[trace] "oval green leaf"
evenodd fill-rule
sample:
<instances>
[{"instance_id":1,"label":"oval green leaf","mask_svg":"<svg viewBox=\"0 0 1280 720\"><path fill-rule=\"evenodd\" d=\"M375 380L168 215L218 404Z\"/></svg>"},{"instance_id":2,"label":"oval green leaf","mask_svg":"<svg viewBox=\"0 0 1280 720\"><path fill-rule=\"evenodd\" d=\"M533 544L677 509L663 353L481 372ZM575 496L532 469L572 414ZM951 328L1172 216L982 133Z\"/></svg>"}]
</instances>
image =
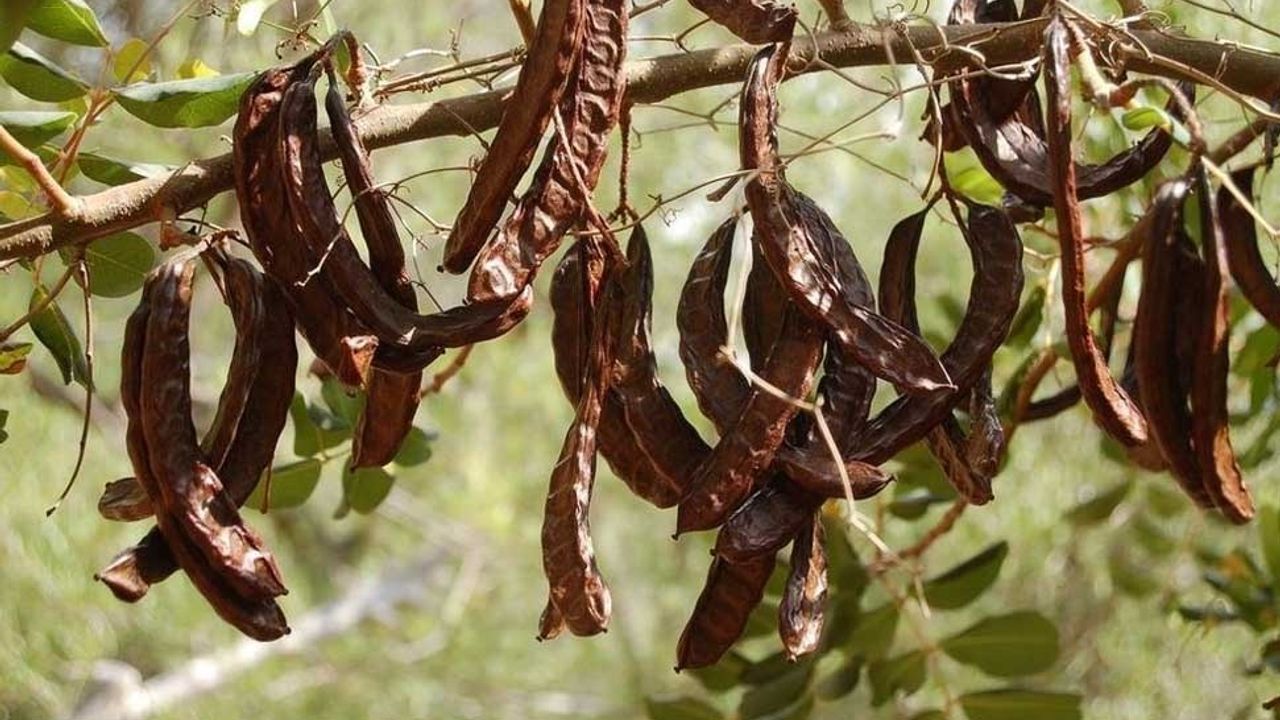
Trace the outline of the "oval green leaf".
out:
<instances>
[{"instance_id":1,"label":"oval green leaf","mask_svg":"<svg viewBox=\"0 0 1280 720\"><path fill-rule=\"evenodd\" d=\"M349 469L343 475L344 502L353 510L362 514L368 514L377 508L388 496L394 483L394 477L382 468L363 468L353 471Z\"/></svg>"},{"instance_id":2,"label":"oval green leaf","mask_svg":"<svg viewBox=\"0 0 1280 720\"><path fill-rule=\"evenodd\" d=\"M126 111L150 125L165 128L193 128L219 125L237 113L240 96L256 76L252 73L240 73L158 83L141 83L115 90L116 100Z\"/></svg>"},{"instance_id":3,"label":"oval green leaf","mask_svg":"<svg viewBox=\"0 0 1280 720\"><path fill-rule=\"evenodd\" d=\"M927 678L925 654L918 650L909 652L891 659L874 661L868 667L868 677L872 690L872 706L878 707L894 697L899 691L908 696L920 689Z\"/></svg>"},{"instance_id":4,"label":"oval green leaf","mask_svg":"<svg viewBox=\"0 0 1280 720\"><path fill-rule=\"evenodd\" d=\"M1057 659L1059 652L1059 641L1057 629L1052 623L1037 612L1025 611L984 619L958 634L944 640L941 644L942 650L954 660L977 668L991 675L1002 677L1013 677L1032 674L1048 669Z\"/></svg>"},{"instance_id":5,"label":"oval green leaf","mask_svg":"<svg viewBox=\"0 0 1280 720\"><path fill-rule=\"evenodd\" d=\"M994 583L1008 554L1008 543L1001 541L985 549L976 555L936 577L925 582L923 586L925 599L932 608L941 609L955 609L965 606L979 597Z\"/></svg>"},{"instance_id":6,"label":"oval green leaf","mask_svg":"<svg viewBox=\"0 0 1280 720\"><path fill-rule=\"evenodd\" d=\"M120 160L92 153L79 153L77 161L81 172L90 179L105 185L116 186L170 172L173 168L169 166Z\"/></svg>"},{"instance_id":7,"label":"oval green leaf","mask_svg":"<svg viewBox=\"0 0 1280 720\"><path fill-rule=\"evenodd\" d=\"M1072 524L1078 526L1088 526L1097 524L1109 518L1115 510L1128 494L1132 486L1131 481L1124 481L1076 505L1067 512L1065 517Z\"/></svg>"},{"instance_id":8,"label":"oval green leaf","mask_svg":"<svg viewBox=\"0 0 1280 720\"><path fill-rule=\"evenodd\" d=\"M420 465L429 461L432 456L432 436L420 428L414 426L402 443L392 462L399 466L408 467Z\"/></svg>"},{"instance_id":9,"label":"oval green leaf","mask_svg":"<svg viewBox=\"0 0 1280 720\"><path fill-rule=\"evenodd\" d=\"M58 366L63 378L64 384L70 384L73 380L87 387L89 382L86 358L77 335L59 306L56 300L49 303L31 318L30 327L42 345L50 352ZM34 308L48 297L48 292L41 284L33 290L29 307Z\"/></svg>"},{"instance_id":10,"label":"oval green leaf","mask_svg":"<svg viewBox=\"0 0 1280 720\"><path fill-rule=\"evenodd\" d=\"M41 35L74 44L91 47L104 47L109 43L94 12L83 0L37 0L28 17L27 28Z\"/></svg>"},{"instance_id":11,"label":"oval green leaf","mask_svg":"<svg viewBox=\"0 0 1280 720\"><path fill-rule=\"evenodd\" d=\"M899 618L898 607L892 602L888 602L883 605L859 616L847 646L852 654L871 659L879 658L886 654L892 645Z\"/></svg>"},{"instance_id":12,"label":"oval green leaf","mask_svg":"<svg viewBox=\"0 0 1280 720\"><path fill-rule=\"evenodd\" d=\"M81 80L43 56L21 43L15 43L7 53L0 57L0 76L15 90L26 97L42 102L62 102L81 97L89 90Z\"/></svg>"},{"instance_id":13,"label":"oval green leaf","mask_svg":"<svg viewBox=\"0 0 1280 720\"><path fill-rule=\"evenodd\" d=\"M19 143L28 148L35 148L52 139L68 129L76 121L76 113L51 111L9 111L0 113L0 127L4 127Z\"/></svg>"},{"instance_id":14,"label":"oval green leaf","mask_svg":"<svg viewBox=\"0 0 1280 720\"><path fill-rule=\"evenodd\" d=\"M85 257L90 273L89 291L96 296L114 298L129 296L141 288L147 275L154 266L156 257L154 250L149 242L137 234L126 232L113 235L94 241L87 246Z\"/></svg>"},{"instance_id":15,"label":"oval green leaf","mask_svg":"<svg viewBox=\"0 0 1280 720\"><path fill-rule=\"evenodd\" d=\"M1152 128L1171 128L1171 119L1163 109L1147 106L1127 110L1121 117L1121 124L1127 129L1135 131L1146 130Z\"/></svg>"},{"instance_id":16,"label":"oval green leaf","mask_svg":"<svg viewBox=\"0 0 1280 720\"><path fill-rule=\"evenodd\" d=\"M772 715L790 707L807 694L813 668L811 661L789 666L769 682L750 688L743 696L740 702L738 715L741 720L754 720Z\"/></svg>"},{"instance_id":17,"label":"oval green leaf","mask_svg":"<svg viewBox=\"0 0 1280 720\"><path fill-rule=\"evenodd\" d=\"M271 511L300 506L308 500L318 484L322 468L322 462L314 457L305 459L277 467L264 474L245 504L255 509Z\"/></svg>"},{"instance_id":18,"label":"oval green leaf","mask_svg":"<svg viewBox=\"0 0 1280 720\"><path fill-rule=\"evenodd\" d=\"M1081 696L1071 694L1044 692L1010 688L968 694L961 697L959 701L969 720L1026 720L1033 717L1037 720L1081 720Z\"/></svg>"},{"instance_id":19,"label":"oval green leaf","mask_svg":"<svg viewBox=\"0 0 1280 720\"><path fill-rule=\"evenodd\" d=\"M7 51L17 39L26 25L31 11L35 4L35 0L6 0L0 3L0 52Z\"/></svg>"},{"instance_id":20,"label":"oval green leaf","mask_svg":"<svg viewBox=\"0 0 1280 720\"><path fill-rule=\"evenodd\" d=\"M685 696L672 698L656 698L650 697L645 699L645 708L647 716L652 720L721 720L724 716L718 709L706 702L694 697Z\"/></svg>"},{"instance_id":21,"label":"oval green leaf","mask_svg":"<svg viewBox=\"0 0 1280 720\"><path fill-rule=\"evenodd\" d=\"M713 665L688 671L706 689L713 692L724 692L732 689L740 683L744 672L751 663L738 652L729 652Z\"/></svg>"},{"instance_id":22,"label":"oval green leaf","mask_svg":"<svg viewBox=\"0 0 1280 720\"><path fill-rule=\"evenodd\" d=\"M845 661L839 666L817 681L814 688L816 697L825 701L833 701L844 697L856 689L861 673L862 661L855 657Z\"/></svg>"}]
</instances>

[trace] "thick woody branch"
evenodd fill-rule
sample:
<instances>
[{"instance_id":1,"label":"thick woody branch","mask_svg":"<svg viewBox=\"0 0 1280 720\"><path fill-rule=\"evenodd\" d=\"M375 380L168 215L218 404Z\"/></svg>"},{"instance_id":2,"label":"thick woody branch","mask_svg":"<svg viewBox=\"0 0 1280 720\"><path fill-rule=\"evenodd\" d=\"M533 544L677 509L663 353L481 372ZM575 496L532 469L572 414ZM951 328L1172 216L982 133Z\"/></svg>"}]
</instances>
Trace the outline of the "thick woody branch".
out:
<instances>
[{"instance_id":1,"label":"thick woody branch","mask_svg":"<svg viewBox=\"0 0 1280 720\"><path fill-rule=\"evenodd\" d=\"M81 198L80 216L71 221L49 214L0 227L0 261L42 254L155 221L172 218L232 188L232 164L230 154L193 162L169 174L124 185ZM979 52L989 67L1019 63L1039 56L1044 20L1027 22L953 27L915 26L903 29L857 26L853 32L826 32L794 41L795 67L819 71L821 65L809 63L816 51L826 63L841 67L885 65L893 58L912 58L912 49L940 69L949 70L974 66L976 53L956 49L962 45ZM1239 93L1270 101L1280 94L1280 56L1231 44L1176 37L1157 31L1133 31L1129 36L1168 62L1155 62L1139 51L1128 55L1130 69L1173 78L1202 81L1208 76ZM358 121L359 131L367 146L377 149L445 135L467 135L497 126L507 91L500 90L434 102L377 108ZM629 100L634 103L652 103L695 89L740 82L755 46L735 45L634 61L628 64ZM322 148L328 159L335 155L328 137Z\"/></svg>"}]
</instances>

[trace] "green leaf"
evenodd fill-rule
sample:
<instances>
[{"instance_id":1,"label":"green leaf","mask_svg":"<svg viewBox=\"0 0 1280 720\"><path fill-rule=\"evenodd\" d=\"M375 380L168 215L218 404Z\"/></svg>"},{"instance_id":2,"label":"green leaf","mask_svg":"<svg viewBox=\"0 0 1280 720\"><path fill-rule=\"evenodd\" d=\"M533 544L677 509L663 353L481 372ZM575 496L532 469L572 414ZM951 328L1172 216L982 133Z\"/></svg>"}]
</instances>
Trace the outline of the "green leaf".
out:
<instances>
[{"instance_id":1,"label":"green leaf","mask_svg":"<svg viewBox=\"0 0 1280 720\"><path fill-rule=\"evenodd\" d=\"M794 668L796 664L790 661L781 650L759 660L750 663L741 673L741 682L746 685L755 686L771 682L783 674Z\"/></svg>"},{"instance_id":2,"label":"green leaf","mask_svg":"<svg viewBox=\"0 0 1280 720\"><path fill-rule=\"evenodd\" d=\"M27 357L34 346L30 343L19 343L0 346L0 375L20 373L25 367Z\"/></svg>"},{"instance_id":3,"label":"green leaf","mask_svg":"<svg viewBox=\"0 0 1280 720\"><path fill-rule=\"evenodd\" d=\"M860 677L862 666L861 658L854 657L846 660L827 675L821 678L815 683L814 689L816 697L825 701L834 701L846 696L856 689Z\"/></svg>"},{"instance_id":4,"label":"green leaf","mask_svg":"<svg viewBox=\"0 0 1280 720\"><path fill-rule=\"evenodd\" d=\"M123 232L94 241L86 247L85 258L89 268L90 292L95 296L111 298L127 297L141 288L147 275L155 265L156 255L150 243L139 235L129 232Z\"/></svg>"},{"instance_id":5,"label":"green leaf","mask_svg":"<svg viewBox=\"0 0 1280 720\"><path fill-rule=\"evenodd\" d=\"M30 319L30 327L42 345L47 349L57 362L65 385L74 380L87 388L89 381L86 359L80 342L69 322L56 301L52 301ZM48 296L48 292L41 284L33 290L29 307L34 308Z\"/></svg>"},{"instance_id":6,"label":"green leaf","mask_svg":"<svg viewBox=\"0 0 1280 720\"><path fill-rule=\"evenodd\" d=\"M9 435L5 428L9 417L9 411L5 409L0 409L0 443L3 443L9 439Z\"/></svg>"},{"instance_id":7,"label":"green leaf","mask_svg":"<svg viewBox=\"0 0 1280 720\"><path fill-rule=\"evenodd\" d=\"M37 0L28 17L27 28L41 35L77 45L93 47L105 47L108 43L99 22L92 9L83 0Z\"/></svg>"},{"instance_id":8,"label":"green leaf","mask_svg":"<svg viewBox=\"0 0 1280 720\"><path fill-rule=\"evenodd\" d=\"M127 84L139 82L145 80L151 72L151 62L148 53L150 49L149 43L139 38L131 38L116 51L112 68L114 76L118 82Z\"/></svg>"},{"instance_id":9,"label":"green leaf","mask_svg":"<svg viewBox=\"0 0 1280 720\"><path fill-rule=\"evenodd\" d=\"M991 675L1003 677L1013 677L1037 673L1051 667L1057 659L1059 652L1059 642L1057 630L1052 623L1037 612L1025 611L984 619L941 643L941 649L955 661L974 666Z\"/></svg>"},{"instance_id":10,"label":"green leaf","mask_svg":"<svg viewBox=\"0 0 1280 720\"><path fill-rule=\"evenodd\" d=\"M900 691L906 695L910 695L922 687L927 677L925 654L919 650L909 652L891 659L874 661L868 667L868 677L872 690L872 706L878 707L894 697Z\"/></svg>"},{"instance_id":11,"label":"green leaf","mask_svg":"<svg viewBox=\"0 0 1280 720\"><path fill-rule=\"evenodd\" d=\"M1167 129L1172 126L1171 117L1161 108L1147 106L1130 109L1121 116L1121 124L1127 129L1135 131L1146 130L1152 128L1162 128Z\"/></svg>"},{"instance_id":12,"label":"green leaf","mask_svg":"<svg viewBox=\"0 0 1280 720\"><path fill-rule=\"evenodd\" d=\"M1177 544L1160 526L1145 515L1139 515L1128 524L1135 539L1150 554L1157 557L1167 556L1177 549Z\"/></svg>"},{"instance_id":13,"label":"green leaf","mask_svg":"<svg viewBox=\"0 0 1280 720\"><path fill-rule=\"evenodd\" d=\"M992 545L971 558L936 577L925 582L923 586L925 598L930 607L938 609L954 609L962 607L976 599L994 583L1008 553L1008 543L1003 541Z\"/></svg>"},{"instance_id":14,"label":"green leaf","mask_svg":"<svg viewBox=\"0 0 1280 720\"><path fill-rule=\"evenodd\" d=\"M1123 547L1117 545L1112 548L1108 555L1108 570L1113 583L1120 592L1131 597L1140 598L1147 597L1159 589L1159 583L1152 575L1150 571L1150 563L1139 563L1134 561Z\"/></svg>"},{"instance_id":15,"label":"green leaf","mask_svg":"<svg viewBox=\"0 0 1280 720\"><path fill-rule=\"evenodd\" d=\"M1065 516L1070 523L1079 527L1097 524L1107 520L1128 494L1132 486L1131 481L1124 481L1071 508Z\"/></svg>"},{"instance_id":16,"label":"green leaf","mask_svg":"<svg viewBox=\"0 0 1280 720\"><path fill-rule=\"evenodd\" d=\"M740 683L744 671L750 664L748 660L737 652L728 652L717 663L708 667L687 671L708 690L714 692L724 692L732 689Z\"/></svg>"},{"instance_id":17,"label":"green leaf","mask_svg":"<svg viewBox=\"0 0 1280 720\"><path fill-rule=\"evenodd\" d=\"M656 698L650 697L645 699L645 707L647 716L652 720L719 720L724 717L720 711L705 701L693 697L686 696L673 698Z\"/></svg>"},{"instance_id":18,"label":"green leaf","mask_svg":"<svg viewBox=\"0 0 1280 720\"><path fill-rule=\"evenodd\" d=\"M969 720L1027 720L1031 718L1038 720L1082 720L1081 697L1073 694L1056 693L1010 688L968 694L960 697L959 701Z\"/></svg>"},{"instance_id":19,"label":"green leaf","mask_svg":"<svg viewBox=\"0 0 1280 720\"><path fill-rule=\"evenodd\" d=\"M892 601L885 604L860 616L847 646L852 654L859 654L866 658L873 659L881 657L886 654L892 645L899 618L898 608Z\"/></svg>"},{"instance_id":20,"label":"green leaf","mask_svg":"<svg viewBox=\"0 0 1280 720\"><path fill-rule=\"evenodd\" d=\"M953 502L954 497L936 494L927 488L903 485L895 488L894 497L888 507L889 512L896 517L906 520L915 520L923 517L933 505Z\"/></svg>"},{"instance_id":21,"label":"green leaf","mask_svg":"<svg viewBox=\"0 0 1280 720\"><path fill-rule=\"evenodd\" d=\"M343 475L344 500L351 509L362 514L368 514L377 508L388 496L394 483L394 477L382 468L363 468L353 471L349 469Z\"/></svg>"},{"instance_id":22,"label":"green leaf","mask_svg":"<svg viewBox=\"0 0 1280 720\"><path fill-rule=\"evenodd\" d=\"M803 697L807 692L813 669L811 662L803 662L792 666L770 682L750 688L743 696L739 705L739 719L744 720L752 720L769 716L790 707Z\"/></svg>"},{"instance_id":23,"label":"green leaf","mask_svg":"<svg viewBox=\"0 0 1280 720\"><path fill-rule=\"evenodd\" d=\"M983 166L969 147L957 152L944 155L944 167L951 185L955 190L976 202L999 207L1004 194L1004 189L1000 184Z\"/></svg>"},{"instance_id":24,"label":"green leaf","mask_svg":"<svg viewBox=\"0 0 1280 720\"><path fill-rule=\"evenodd\" d=\"M6 0L0 3L0 52L7 51L17 39L26 25L31 11L35 4L35 0Z\"/></svg>"},{"instance_id":25,"label":"green leaf","mask_svg":"<svg viewBox=\"0 0 1280 720\"><path fill-rule=\"evenodd\" d=\"M120 160L101 155L89 153L79 153L77 162L84 175L90 179L109 186L116 186L170 172L173 168L165 165L142 163Z\"/></svg>"},{"instance_id":26,"label":"green leaf","mask_svg":"<svg viewBox=\"0 0 1280 720\"><path fill-rule=\"evenodd\" d=\"M432 436L418 427L413 427L402 443L392 462L399 466L408 467L420 465L429 461L432 456Z\"/></svg>"},{"instance_id":27,"label":"green leaf","mask_svg":"<svg viewBox=\"0 0 1280 720\"><path fill-rule=\"evenodd\" d=\"M310 457L350 439L352 428L339 418L313 405L309 406L301 393L295 393L290 409L290 415L294 428L294 453L301 457Z\"/></svg>"},{"instance_id":28,"label":"green leaf","mask_svg":"<svg viewBox=\"0 0 1280 720\"><path fill-rule=\"evenodd\" d=\"M9 112L0 112L0 125L12 135L19 143L28 148L35 148L54 138L66 130L75 122L77 114L69 112L45 111L11 111Z\"/></svg>"},{"instance_id":29,"label":"green leaf","mask_svg":"<svg viewBox=\"0 0 1280 720\"><path fill-rule=\"evenodd\" d=\"M305 459L274 468L268 473L264 473L245 505L257 509L266 508L270 511L300 506L306 502L317 487L323 465L321 461L315 458ZM269 500L264 504L263 500L269 489Z\"/></svg>"},{"instance_id":30,"label":"green leaf","mask_svg":"<svg viewBox=\"0 0 1280 720\"><path fill-rule=\"evenodd\" d=\"M741 638L751 638L763 636L775 632L776 628L778 608L778 602L766 600L757 605L749 617Z\"/></svg>"},{"instance_id":31,"label":"green leaf","mask_svg":"<svg viewBox=\"0 0 1280 720\"><path fill-rule=\"evenodd\" d=\"M62 102L83 96L89 89L81 80L43 56L21 43L15 43L7 53L0 57L0 76L16 91L29 98L42 102Z\"/></svg>"},{"instance_id":32,"label":"green leaf","mask_svg":"<svg viewBox=\"0 0 1280 720\"><path fill-rule=\"evenodd\" d=\"M1270 367L1269 363L1280 351L1280 331L1267 323L1247 335L1243 346L1233 359L1232 370L1238 376L1249 377L1260 371L1268 371L1274 374L1274 369Z\"/></svg>"},{"instance_id":33,"label":"green leaf","mask_svg":"<svg viewBox=\"0 0 1280 720\"><path fill-rule=\"evenodd\" d=\"M252 73L240 73L158 83L141 83L115 90L117 101L129 113L151 125L164 128L193 128L219 125L237 113L240 96L256 76Z\"/></svg>"},{"instance_id":34,"label":"green leaf","mask_svg":"<svg viewBox=\"0 0 1280 720\"><path fill-rule=\"evenodd\" d=\"M838 590L838 598L851 604L855 610L859 599L870 582L870 578L849 540L848 533L842 522L837 518L824 515L822 519L827 540L828 570L832 586Z\"/></svg>"},{"instance_id":35,"label":"green leaf","mask_svg":"<svg viewBox=\"0 0 1280 720\"><path fill-rule=\"evenodd\" d=\"M333 377L327 377L322 381L321 396L325 404L332 413L343 420L348 426L355 427L365 404L365 394L354 391L350 391Z\"/></svg>"},{"instance_id":36,"label":"green leaf","mask_svg":"<svg viewBox=\"0 0 1280 720\"><path fill-rule=\"evenodd\" d=\"M1043 284L1037 284L1031 291L1013 321L1005 345L1012 348L1025 348L1029 346L1039 330L1044 319L1045 309L1048 298L1047 287Z\"/></svg>"}]
</instances>

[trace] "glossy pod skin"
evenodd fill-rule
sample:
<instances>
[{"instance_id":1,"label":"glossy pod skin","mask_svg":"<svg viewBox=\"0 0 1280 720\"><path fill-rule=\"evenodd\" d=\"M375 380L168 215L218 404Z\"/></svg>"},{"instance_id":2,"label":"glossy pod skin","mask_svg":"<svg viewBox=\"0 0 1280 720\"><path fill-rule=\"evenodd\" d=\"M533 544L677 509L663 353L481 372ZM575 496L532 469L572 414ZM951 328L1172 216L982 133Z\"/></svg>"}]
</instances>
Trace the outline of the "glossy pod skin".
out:
<instances>
[{"instance_id":1,"label":"glossy pod skin","mask_svg":"<svg viewBox=\"0 0 1280 720\"><path fill-rule=\"evenodd\" d=\"M795 193L784 179L777 149L776 126L778 113L776 91L786 64L787 46L776 45L763 48L750 63L742 95L740 119L742 169L754 172L744 190L755 223L761 254L799 308L829 333L854 358L878 376L913 394L927 394L952 388L951 378L926 344L901 326L859 306L842 291L832 268L823 266L813 245L814 240L797 216Z\"/></svg>"},{"instance_id":2,"label":"glossy pod skin","mask_svg":"<svg viewBox=\"0 0 1280 720\"><path fill-rule=\"evenodd\" d=\"M339 302L323 277L310 277L313 264L300 229L281 208L288 208L287 194L276 149L279 135L280 105L285 89L312 70L316 59L308 58L293 66L269 69L256 79L242 97L234 132L233 156L236 193L246 234L256 257L265 271L284 291L293 307L299 330L313 351L344 384L359 388L366 384L378 343Z\"/></svg>"},{"instance_id":3,"label":"glossy pod skin","mask_svg":"<svg viewBox=\"0 0 1280 720\"><path fill-rule=\"evenodd\" d=\"M504 302L517 295L529 284L544 261L556 251L568 231L587 218L589 201L598 181L607 154L609 138L616 127L626 86L625 64L628 21L627 4L621 0L587 0L585 11L585 23L581 53L559 105L558 116L563 127L557 125L530 186L495 238L480 253L467 284L469 304Z\"/></svg>"},{"instance_id":4,"label":"glossy pod skin","mask_svg":"<svg viewBox=\"0 0 1280 720\"><path fill-rule=\"evenodd\" d=\"M985 168L1006 188L1026 202L1043 207L1053 205L1056 197L1052 145L1046 143L1044 135L1025 112L1001 117L1008 109L997 104L1004 95L992 92L993 79L956 79L950 83L952 103L948 119L958 128ZM1083 200L1108 195L1143 178L1161 162L1174 142L1164 130L1154 129L1135 145L1098 165L1071 162L1079 199ZM953 5L948 24L971 24L987 12L987 0L962 0ZM1178 120L1184 119L1180 105L1171 99L1165 111ZM1194 101L1194 84L1182 83L1178 87L1189 102ZM1053 81L1050 77L1049 116L1055 112ZM1063 22L1056 17L1050 24L1050 33ZM1065 46L1061 57L1064 68L1068 63ZM1062 28L1062 43L1067 43L1066 30Z\"/></svg>"},{"instance_id":5,"label":"glossy pod skin","mask_svg":"<svg viewBox=\"0 0 1280 720\"><path fill-rule=\"evenodd\" d=\"M779 607L779 634L788 658L792 661L817 650L825 622L825 608L828 590L827 563L823 525L818 514L810 513L807 521L797 535L792 548L789 574Z\"/></svg>"},{"instance_id":6,"label":"glossy pod skin","mask_svg":"<svg viewBox=\"0 0 1280 720\"><path fill-rule=\"evenodd\" d=\"M558 102L570 82L571 72L581 52L586 0L550 0L542 5L535 35L529 47L514 89L506 103L502 119L446 242L443 260L443 268L452 273L463 273L484 245L517 184L527 169L541 137L551 121Z\"/></svg>"},{"instance_id":7,"label":"glossy pod skin","mask_svg":"<svg viewBox=\"0 0 1280 720\"><path fill-rule=\"evenodd\" d=\"M715 664L732 646L742 634L753 610L759 605L770 577L776 564L776 556L771 553L740 563L730 563L719 557L714 558L695 608L678 641L676 670L705 667Z\"/></svg>"},{"instance_id":8,"label":"glossy pod skin","mask_svg":"<svg viewBox=\"0 0 1280 720\"><path fill-rule=\"evenodd\" d=\"M689 4L747 43L757 44L790 41L798 16L795 7L768 0L689 0Z\"/></svg>"},{"instance_id":9,"label":"glossy pod skin","mask_svg":"<svg viewBox=\"0 0 1280 720\"><path fill-rule=\"evenodd\" d=\"M272 281L262 284L261 362L248 390L244 411L235 429L235 435L224 460L216 469L228 494L237 506L243 505L270 467L279 438L284 429L293 395L298 356L293 334L294 326L286 298ZM118 598L127 602L138 602L153 584L163 581L180 567L159 528L153 528L138 544L122 552L98 576ZM146 509L149 517L151 510L149 498Z\"/></svg>"},{"instance_id":10,"label":"glossy pod skin","mask_svg":"<svg viewBox=\"0 0 1280 720\"><path fill-rule=\"evenodd\" d=\"M1228 269L1225 236L1222 220L1221 197L1214 199L1204 168L1197 173L1197 198L1200 205L1202 246L1205 261L1203 270L1204 294L1199 308L1201 332L1194 346L1190 390L1193 444L1207 491L1220 511L1232 522L1242 525L1252 519L1256 512L1252 496L1244 482L1230 435L1228 396L1230 326L1230 296L1225 280Z\"/></svg>"},{"instance_id":11,"label":"glossy pod skin","mask_svg":"<svg viewBox=\"0 0 1280 720\"><path fill-rule=\"evenodd\" d=\"M1280 328L1280 290L1259 250L1255 219L1246 208L1241 205L1225 186L1218 191L1218 203L1228 266L1232 276L1245 298L1272 326ZM1238 189L1247 197L1252 197L1255 171L1251 169L1234 172L1231 177Z\"/></svg>"},{"instance_id":12,"label":"glossy pod skin","mask_svg":"<svg viewBox=\"0 0 1280 720\"><path fill-rule=\"evenodd\" d=\"M377 186L368 153L360 139L336 85L336 78L330 69L325 108L346 181L368 251L370 269L381 288L407 309L416 311L418 307L416 293L407 272L405 255L386 192ZM411 429L418 405L422 379L422 371L400 374L374 367L370 376L366 402L355 428L350 465L354 468L383 466L392 460Z\"/></svg>"},{"instance_id":13,"label":"glossy pod skin","mask_svg":"<svg viewBox=\"0 0 1280 720\"><path fill-rule=\"evenodd\" d=\"M173 267L163 267L152 273L144 287L141 302L127 322L123 344L121 398L128 420L126 443L136 476L155 506L160 509L156 516L163 539L197 589L224 620L252 638L264 641L276 639L288 633L289 629L282 612L273 599L241 595L227 579L219 568L208 561L203 550L189 537L183 525L163 502L162 477L152 471L142 392L145 385L144 366L149 351L151 315L156 304L164 302L158 289L167 269L172 273ZM148 564L138 568L145 574L153 569ZM129 578L120 578L124 591Z\"/></svg>"},{"instance_id":14,"label":"glossy pod skin","mask_svg":"<svg viewBox=\"0 0 1280 720\"><path fill-rule=\"evenodd\" d=\"M1127 448L1148 444L1148 427L1142 411L1115 381L1089 327L1085 287L1084 240L1075 164L1072 158L1070 72L1068 31L1061 17L1055 15L1045 33L1047 52L1045 66L1048 92L1049 118L1048 129L1049 169L1062 252L1063 300L1066 334L1082 395L1099 425L1110 435Z\"/></svg>"}]
</instances>

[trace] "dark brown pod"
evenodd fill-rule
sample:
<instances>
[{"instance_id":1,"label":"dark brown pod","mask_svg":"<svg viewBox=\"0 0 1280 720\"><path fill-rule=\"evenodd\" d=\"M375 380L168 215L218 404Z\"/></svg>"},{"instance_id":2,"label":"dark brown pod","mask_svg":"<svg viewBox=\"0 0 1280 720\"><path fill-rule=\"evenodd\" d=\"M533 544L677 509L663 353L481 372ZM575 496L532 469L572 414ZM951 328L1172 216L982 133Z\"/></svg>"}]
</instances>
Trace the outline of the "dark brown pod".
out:
<instances>
[{"instance_id":1,"label":"dark brown pod","mask_svg":"<svg viewBox=\"0 0 1280 720\"><path fill-rule=\"evenodd\" d=\"M1227 188L1223 187L1218 190L1218 197L1226 256L1231 274L1246 299L1272 326L1280 328L1280 290L1259 250L1255 219ZM1238 189L1247 197L1253 197L1254 169L1236 171L1230 176Z\"/></svg>"},{"instance_id":2,"label":"dark brown pod","mask_svg":"<svg viewBox=\"0 0 1280 720\"><path fill-rule=\"evenodd\" d=\"M793 5L786 5L770 0L689 0L689 4L747 43L758 44L790 41L799 14Z\"/></svg>"},{"instance_id":3,"label":"dark brown pod","mask_svg":"<svg viewBox=\"0 0 1280 720\"><path fill-rule=\"evenodd\" d=\"M818 647L825 621L825 610L828 590L827 563L823 526L818 513L811 513L807 522L797 535L792 548L789 574L779 608L778 630L788 659L794 661L815 651Z\"/></svg>"},{"instance_id":4,"label":"dark brown pod","mask_svg":"<svg viewBox=\"0 0 1280 720\"><path fill-rule=\"evenodd\" d=\"M582 0L548 0L542 7L535 35L531 42L515 86L506 102L501 121L446 243L443 262L444 269L454 273L464 272L484 245L517 184L530 164L534 152L571 77L571 71L581 51L586 2Z\"/></svg>"},{"instance_id":5,"label":"dark brown pod","mask_svg":"<svg viewBox=\"0 0 1280 720\"><path fill-rule=\"evenodd\" d=\"M683 630L678 643L676 670L706 667L715 664L733 645L741 635L752 613L761 600L776 563L776 557L771 553L740 563L732 563L718 557L713 559L706 581L691 616Z\"/></svg>"}]
</instances>

